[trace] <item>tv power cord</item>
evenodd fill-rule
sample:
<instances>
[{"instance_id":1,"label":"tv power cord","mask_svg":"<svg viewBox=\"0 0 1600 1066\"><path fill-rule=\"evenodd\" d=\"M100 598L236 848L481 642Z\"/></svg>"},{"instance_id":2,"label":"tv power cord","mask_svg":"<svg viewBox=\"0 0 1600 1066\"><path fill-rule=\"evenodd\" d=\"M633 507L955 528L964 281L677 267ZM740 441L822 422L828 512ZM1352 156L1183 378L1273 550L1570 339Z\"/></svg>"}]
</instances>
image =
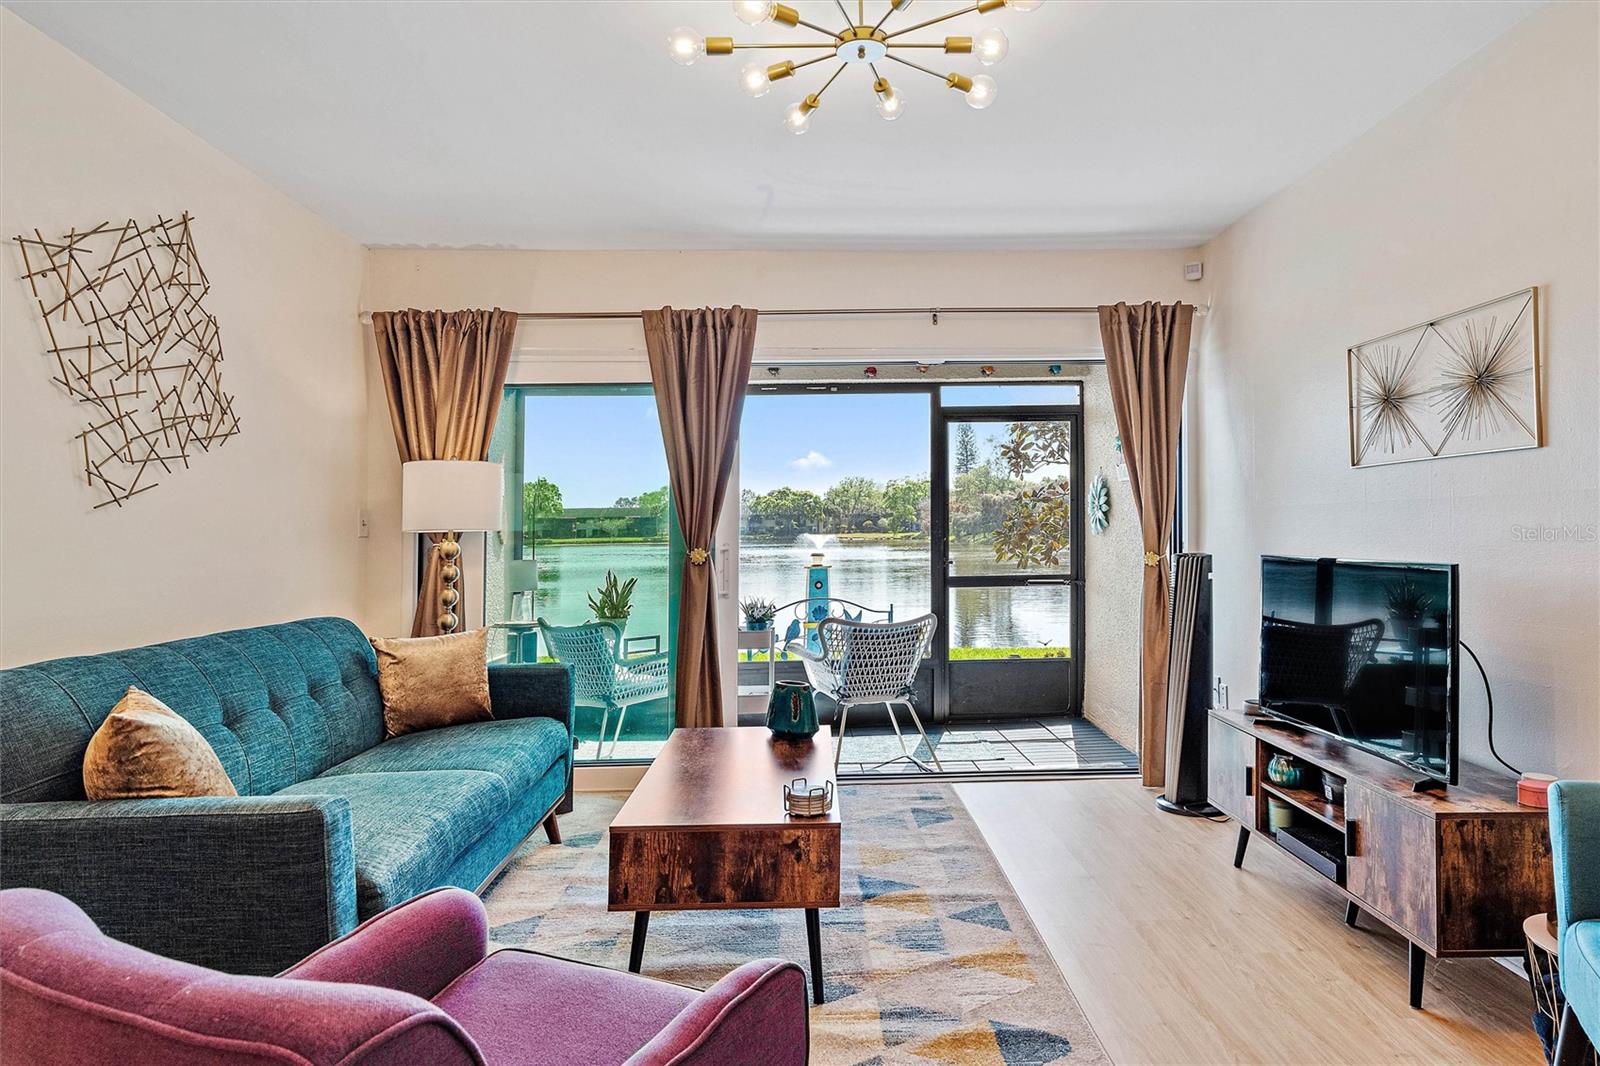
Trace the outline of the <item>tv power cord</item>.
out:
<instances>
[{"instance_id":1,"label":"tv power cord","mask_svg":"<svg viewBox=\"0 0 1600 1066\"><path fill-rule=\"evenodd\" d=\"M1494 737L1494 708L1492 690L1485 670L1478 656L1466 642L1458 639L1458 644L1469 654L1477 668L1485 689L1488 718L1487 735L1489 749L1494 758L1510 771L1520 777L1522 772L1501 757L1495 748Z\"/></svg>"}]
</instances>

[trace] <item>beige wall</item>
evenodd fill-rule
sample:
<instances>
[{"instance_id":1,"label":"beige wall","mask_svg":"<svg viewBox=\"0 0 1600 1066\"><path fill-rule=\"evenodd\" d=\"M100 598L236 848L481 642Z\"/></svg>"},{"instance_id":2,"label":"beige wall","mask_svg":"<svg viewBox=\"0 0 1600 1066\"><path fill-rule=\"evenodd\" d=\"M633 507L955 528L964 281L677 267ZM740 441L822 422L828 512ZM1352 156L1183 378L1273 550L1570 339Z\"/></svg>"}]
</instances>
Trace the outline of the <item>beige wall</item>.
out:
<instances>
[{"instance_id":1,"label":"beige wall","mask_svg":"<svg viewBox=\"0 0 1600 1066\"><path fill-rule=\"evenodd\" d=\"M3 481L0 490L3 555L0 564L0 663L12 664L320 613L360 616L361 555L356 533L363 483L366 393L356 319L364 254L357 245L7 11L0 11L0 142L0 232L7 245L0 297ZM147 220L187 210L194 216L197 248L213 285L206 304L221 322L225 387L235 395L242 433L122 508L91 509L100 498L84 485L75 439L83 414L50 379L42 328L24 284L12 235L38 227L48 235L114 218Z\"/></svg>"},{"instance_id":2,"label":"beige wall","mask_svg":"<svg viewBox=\"0 0 1600 1066\"><path fill-rule=\"evenodd\" d=\"M1182 280L1182 264L1195 253L1181 250L1030 253L564 252L377 250L370 253L364 308L501 306L521 310L602 310L740 302L755 307L1090 305L1124 299L1194 300L1200 287ZM1100 343L1094 316L993 317L946 315L936 327L926 318L764 319L758 339L758 359L1021 357L1099 357ZM1110 535L1090 540L1087 581L1086 708L1119 741L1134 743L1137 648L1130 620L1136 620L1140 554L1125 484L1112 480L1117 511ZM646 381L641 329L636 322L525 323L519 331L512 378L523 381ZM414 563L398 528L399 470L385 411L374 405L368 438L372 456L367 494L373 518L367 615L391 632L409 621L408 582ZM1100 453L1115 436L1102 370L1089 369L1088 466L1112 471L1113 462ZM720 619L727 632L738 623L731 596ZM718 542L734 542L731 528ZM1131 528L1134 550L1123 543Z\"/></svg>"},{"instance_id":3,"label":"beige wall","mask_svg":"<svg viewBox=\"0 0 1600 1066\"><path fill-rule=\"evenodd\" d=\"M1482 657L1494 685L1498 748L1521 768L1588 777L1600 773L1600 591L1597 587L1597 284L1597 6L1558 3L1530 18L1308 176L1226 231L1204 253L1214 299L1192 390L1191 459L1198 485L1191 540L1216 555L1218 667L1237 699L1255 692L1260 553L1455 561L1461 564L1462 636ZM1549 445L1543 449L1357 470L1348 467L1345 350L1351 344L1531 285L1541 286ZM1475 670L1462 666L1463 753L1487 762L1485 705ZM1553 540L1525 540L1535 526L1555 531Z\"/></svg>"}]
</instances>

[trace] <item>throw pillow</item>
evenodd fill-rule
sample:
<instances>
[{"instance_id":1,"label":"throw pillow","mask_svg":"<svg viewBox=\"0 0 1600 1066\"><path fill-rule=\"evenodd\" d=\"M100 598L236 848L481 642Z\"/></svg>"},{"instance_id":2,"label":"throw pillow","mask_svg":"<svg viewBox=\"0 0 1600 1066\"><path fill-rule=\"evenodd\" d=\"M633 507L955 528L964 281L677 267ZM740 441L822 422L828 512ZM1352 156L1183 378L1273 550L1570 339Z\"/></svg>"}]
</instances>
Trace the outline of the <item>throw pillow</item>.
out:
<instances>
[{"instance_id":1,"label":"throw pillow","mask_svg":"<svg viewBox=\"0 0 1600 1066\"><path fill-rule=\"evenodd\" d=\"M82 768L84 789L88 799L97 800L238 795L235 788L214 750L194 726L153 696L131 685L89 741Z\"/></svg>"},{"instance_id":2,"label":"throw pillow","mask_svg":"<svg viewBox=\"0 0 1600 1066\"><path fill-rule=\"evenodd\" d=\"M487 628L460 633L418 638L370 638L376 656L387 737L461 723L491 719L487 663Z\"/></svg>"}]
</instances>

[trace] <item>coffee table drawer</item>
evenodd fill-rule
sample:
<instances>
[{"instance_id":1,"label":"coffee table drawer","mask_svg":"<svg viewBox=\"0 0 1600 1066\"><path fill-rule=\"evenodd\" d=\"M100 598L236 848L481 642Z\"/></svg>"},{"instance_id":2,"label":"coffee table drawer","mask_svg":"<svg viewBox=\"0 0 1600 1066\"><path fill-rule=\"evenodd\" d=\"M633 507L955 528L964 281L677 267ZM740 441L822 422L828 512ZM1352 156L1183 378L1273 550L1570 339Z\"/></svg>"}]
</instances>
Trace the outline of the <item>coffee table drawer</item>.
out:
<instances>
[{"instance_id":1,"label":"coffee table drawer","mask_svg":"<svg viewBox=\"0 0 1600 1066\"><path fill-rule=\"evenodd\" d=\"M835 823L751 828L719 827L712 829L610 829L609 910L652 910L783 907L804 908L837 907L840 899L840 826Z\"/></svg>"}]
</instances>

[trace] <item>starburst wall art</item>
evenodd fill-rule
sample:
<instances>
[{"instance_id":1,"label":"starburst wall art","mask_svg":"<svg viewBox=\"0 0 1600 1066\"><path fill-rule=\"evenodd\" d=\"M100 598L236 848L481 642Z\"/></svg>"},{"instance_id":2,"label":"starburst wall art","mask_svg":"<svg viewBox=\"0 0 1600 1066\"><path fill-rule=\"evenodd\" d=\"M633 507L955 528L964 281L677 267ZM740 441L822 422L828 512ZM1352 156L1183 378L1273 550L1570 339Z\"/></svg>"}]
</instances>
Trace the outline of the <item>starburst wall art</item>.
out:
<instances>
[{"instance_id":1,"label":"starburst wall art","mask_svg":"<svg viewBox=\"0 0 1600 1066\"><path fill-rule=\"evenodd\" d=\"M1537 289L1531 288L1349 348L1347 358L1351 466L1362 467L1445 457L1543 446L1543 407Z\"/></svg>"}]
</instances>

